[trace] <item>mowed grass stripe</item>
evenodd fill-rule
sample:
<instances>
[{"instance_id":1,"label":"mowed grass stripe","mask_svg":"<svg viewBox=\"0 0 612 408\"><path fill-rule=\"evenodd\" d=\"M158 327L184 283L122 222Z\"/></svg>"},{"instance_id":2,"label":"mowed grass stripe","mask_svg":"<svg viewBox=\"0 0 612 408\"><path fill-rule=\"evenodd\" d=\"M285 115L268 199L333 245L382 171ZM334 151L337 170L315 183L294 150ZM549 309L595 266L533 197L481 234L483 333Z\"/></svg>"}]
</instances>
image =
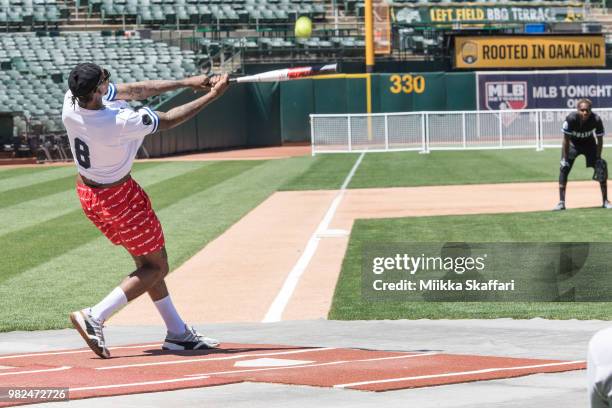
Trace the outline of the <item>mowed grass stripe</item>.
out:
<instances>
[{"instance_id":1,"label":"mowed grass stripe","mask_svg":"<svg viewBox=\"0 0 612 408\"><path fill-rule=\"evenodd\" d=\"M0 166L0 184L3 180L7 180L14 177L18 177L35 173L50 171L60 168L63 169L73 167L69 165L63 166L46 166L42 166L30 167L29 166L23 167L10 167Z\"/></svg>"},{"instance_id":2,"label":"mowed grass stripe","mask_svg":"<svg viewBox=\"0 0 612 408\"><path fill-rule=\"evenodd\" d=\"M355 221L328 318L344 320L447 318L533 318L538 317L554 319L612 319L612 311L608 303L594 302L562 303L542 302L399 302L367 301L362 296L361 280L362 266L362 251L369 243L394 242L591 242L612 242L612 230L601 227L602 219L608 216L605 209L575 209L562 212L541 212L477 215L398 218L394 219L360 220Z\"/></svg>"},{"instance_id":3,"label":"mowed grass stripe","mask_svg":"<svg viewBox=\"0 0 612 408\"><path fill-rule=\"evenodd\" d=\"M0 309L11 313L0 313L0 331L56 329L69 327L68 312L88 306L100 300L128 274L134 269L133 261L124 249L112 245L97 232L96 238L19 274L0 284ZM301 158L285 160L274 160L265 162L183 198L157 212L164 227L171 269L175 269L264 200L284 182L307 168L307 162ZM151 196L154 203L164 201L159 195L160 191ZM240 248L236 248L236 255L240 255ZM207 316L202 316L201 321L205 321ZM230 271L237 274L242 271Z\"/></svg>"},{"instance_id":4,"label":"mowed grass stripe","mask_svg":"<svg viewBox=\"0 0 612 408\"><path fill-rule=\"evenodd\" d=\"M553 181L558 180L560 149L547 149L543 152L527 149L516 149L500 151L487 150L475 151L434 151L429 154L421 154L414 152L367 153L347 188L377 188L437 185L478 184L520 182ZM357 154L323 154L309 159L312 163L308 171L294 178L281 187L282 190L303 190L336 189L340 187L358 156ZM586 168L584 157L576 159L569 181L590 179L594 169ZM604 158L608 156L612 149L608 148L603 153Z\"/></svg>"},{"instance_id":5,"label":"mowed grass stripe","mask_svg":"<svg viewBox=\"0 0 612 408\"><path fill-rule=\"evenodd\" d=\"M34 171L19 175L9 178L0 180L0 192L3 192L18 188L25 187L31 185L50 181L76 174L76 170L75 166L63 167L59 167L51 168L51 170L33 169L37 171Z\"/></svg>"},{"instance_id":6,"label":"mowed grass stripe","mask_svg":"<svg viewBox=\"0 0 612 408\"><path fill-rule=\"evenodd\" d=\"M471 184L552 181L558 180L560 149L547 149L541 152L528 149L517 149L501 151L492 150L470 151L435 151L428 154L419 154L415 152L367 153L351 182L348 188L369 188ZM590 179L594 170L585 168L585 159L581 156L576 161L569 180Z\"/></svg>"},{"instance_id":7,"label":"mowed grass stripe","mask_svg":"<svg viewBox=\"0 0 612 408\"><path fill-rule=\"evenodd\" d=\"M265 163L264 161L230 161L228 162L215 162L203 171L195 171L172 179L165 183L158 183L151 185L147 192L153 201L153 205L156 210L166 207L180 200L212 187L213 186L235 176Z\"/></svg>"},{"instance_id":8,"label":"mowed grass stripe","mask_svg":"<svg viewBox=\"0 0 612 408\"><path fill-rule=\"evenodd\" d=\"M27 201L37 199L43 199L47 196L55 194L59 191L66 191L70 189L74 189L75 183L76 169L71 173L73 174L58 179L45 181L16 188L6 191L0 196L0 209ZM151 163L145 163L144 167L155 167L160 164L153 162Z\"/></svg>"},{"instance_id":9,"label":"mowed grass stripe","mask_svg":"<svg viewBox=\"0 0 612 408\"><path fill-rule=\"evenodd\" d=\"M75 188L73 183L69 189L41 198L36 198L4 208L0 212L0 235L20 230L61 216L80 208ZM144 187L208 165L201 162L187 162L183 163L173 162L158 162L151 165L136 164L132 173L135 179Z\"/></svg>"},{"instance_id":10,"label":"mowed grass stripe","mask_svg":"<svg viewBox=\"0 0 612 408\"><path fill-rule=\"evenodd\" d=\"M321 155L314 157L307 157L306 159L309 166L307 171L297 175L292 179L287 181L280 189L288 191L295 190L339 189L355 162L358 158L360 154L330 154L328 155Z\"/></svg>"},{"instance_id":11,"label":"mowed grass stripe","mask_svg":"<svg viewBox=\"0 0 612 408\"><path fill-rule=\"evenodd\" d=\"M46 196L55 194L59 191L67 190L74 186L75 180L75 175L71 175L65 177L36 184L13 189L0 194L0 210L9 206L16 205L35 199L44 200Z\"/></svg>"},{"instance_id":12,"label":"mowed grass stripe","mask_svg":"<svg viewBox=\"0 0 612 408\"><path fill-rule=\"evenodd\" d=\"M0 246L5 254L2 261L4 265L0 271L0 283L12 276L49 260L76 247L84 244L98 237L100 233L78 209L63 215L18 231L0 236ZM159 210L175 202L221 182L225 179L236 175L262 163L260 162L246 162L237 162L215 163L152 185L149 190L152 196L157 196L158 200L153 201L154 209Z\"/></svg>"}]
</instances>

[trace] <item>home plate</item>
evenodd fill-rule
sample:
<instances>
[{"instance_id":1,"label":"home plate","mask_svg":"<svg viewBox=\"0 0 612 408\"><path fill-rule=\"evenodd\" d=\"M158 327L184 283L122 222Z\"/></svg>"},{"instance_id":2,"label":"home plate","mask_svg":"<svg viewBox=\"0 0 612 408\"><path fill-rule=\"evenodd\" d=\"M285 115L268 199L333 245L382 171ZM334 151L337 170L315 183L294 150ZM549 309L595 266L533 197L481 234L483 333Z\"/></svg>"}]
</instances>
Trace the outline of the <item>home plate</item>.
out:
<instances>
[{"instance_id":1,"label":"home plate","mask_svg":"<svg viewBox=\"0 0 612 408\"><path fill-rule=\"evenodd\" d=\"M313 361L301 360L282 359L272 358L258 358L260 359L245 360L239 361L234 364L235 367L276 367L293 366L313 363Z\"/></svg>"}]
</instances>

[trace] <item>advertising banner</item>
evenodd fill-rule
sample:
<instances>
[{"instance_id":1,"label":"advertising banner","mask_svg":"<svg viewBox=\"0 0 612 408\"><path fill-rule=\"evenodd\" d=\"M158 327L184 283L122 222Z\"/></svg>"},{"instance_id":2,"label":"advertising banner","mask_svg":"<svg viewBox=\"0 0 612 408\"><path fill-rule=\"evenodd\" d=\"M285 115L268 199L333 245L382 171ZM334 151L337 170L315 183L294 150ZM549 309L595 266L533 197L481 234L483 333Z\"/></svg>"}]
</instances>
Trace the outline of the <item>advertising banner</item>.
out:
<instances>
[{"instance_id":1,"label":"advertising banner","mask_svg":"<svg viewBox=\"0 0 612 408\"><path fill-rule=\"evenodd\" d=\"M389 7L387 3L382 0L375 0L373 3L374 38L374 48L375 54L391 54L391 39L390 18Z\"/></svg>"},{"instance_id":2,"label":"advertising banner","mask_svg":"<svg viewBox=\"0 0 612 408\"><path fill-rule=\"evenodd\" d=\"M603 107L612 107L612 71L598 70L589 71L505 72L476 72L478 104L479 110L535 109L575 109L578 99L587 98L592 100L594 108Z\"/></svg>"},{"instance_id":3,"label":"advertising banner","mask_svg":"<svg viewBox=\"0 0 612 408\"><path fill-rule=\"evenodd\" d=\"M454 64L456 68L476 69L481 68L523 68L564 67L605 67L605 38L601 35L567 35L559 36L555 35L545 36L528 35L526 36L459 36L455 37Z\"/></svg>"},{"instance_id":4,"label":"advertising banner","mask_svg":"<svg viewBox=\"0 0 612 408\"><path fill-rule=\"evenodd\" d=\"M567 6L472 6L451 5L453 6L420 6L416 7L402 6L393 8L396 22L404 25L419 24L462 23L528 23L584 21L584 12L582 7Z\"/></svg>"}]
</instances>

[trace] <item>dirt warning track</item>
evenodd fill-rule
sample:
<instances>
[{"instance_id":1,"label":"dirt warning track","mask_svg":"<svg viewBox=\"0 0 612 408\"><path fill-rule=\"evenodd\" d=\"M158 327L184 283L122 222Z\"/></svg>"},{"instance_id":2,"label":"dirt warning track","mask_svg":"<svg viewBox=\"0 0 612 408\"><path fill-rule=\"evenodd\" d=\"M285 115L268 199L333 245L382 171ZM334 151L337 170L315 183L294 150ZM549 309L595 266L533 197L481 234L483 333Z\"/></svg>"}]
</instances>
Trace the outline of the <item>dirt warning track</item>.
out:
<instances>
[{"instance_id":1,"label":"dirt warning track","mask_svg":"<svg viewBox=\"0 0 612 408\"><path fill-rule=\"evenodd\" d=\"M70 399L74 399L213 386L242 382L256 382L341 388L368 391L382 391L522 376L536 373L578 370L585 367L584 361L567 361L445 354L432 351L402 352L328 347L295 347L279 345L245 344L226 343L221 349L193 352L171 352L161 351L158 344L134 345L111 348L112 359L100 359L87 349L70 350L40 353L0 356L0 387L68 387ZM16 405L20 402L1 402L0 406Z\"/></svg>"}]
</instances>

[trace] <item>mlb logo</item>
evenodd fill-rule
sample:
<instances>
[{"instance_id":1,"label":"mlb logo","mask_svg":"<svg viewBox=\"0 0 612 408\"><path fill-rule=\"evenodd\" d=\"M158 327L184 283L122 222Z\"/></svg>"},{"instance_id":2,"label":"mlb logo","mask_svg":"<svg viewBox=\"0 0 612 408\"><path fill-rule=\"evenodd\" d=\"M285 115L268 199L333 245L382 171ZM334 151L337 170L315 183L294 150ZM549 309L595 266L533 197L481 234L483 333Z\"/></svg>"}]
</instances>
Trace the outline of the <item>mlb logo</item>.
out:
<instances>
[{"instance_id":1,"label":"mlb logo","mask_svg":"<svg viewBox=\"0 0 612 408\"><path fill-rule=\"evenodd\" d=\"M492 110L516 110L525 109L527 106L527 82L523 81L501 81L497 82L485 82L485 100L487 109Z\"/></svg>"}]
</instances>

